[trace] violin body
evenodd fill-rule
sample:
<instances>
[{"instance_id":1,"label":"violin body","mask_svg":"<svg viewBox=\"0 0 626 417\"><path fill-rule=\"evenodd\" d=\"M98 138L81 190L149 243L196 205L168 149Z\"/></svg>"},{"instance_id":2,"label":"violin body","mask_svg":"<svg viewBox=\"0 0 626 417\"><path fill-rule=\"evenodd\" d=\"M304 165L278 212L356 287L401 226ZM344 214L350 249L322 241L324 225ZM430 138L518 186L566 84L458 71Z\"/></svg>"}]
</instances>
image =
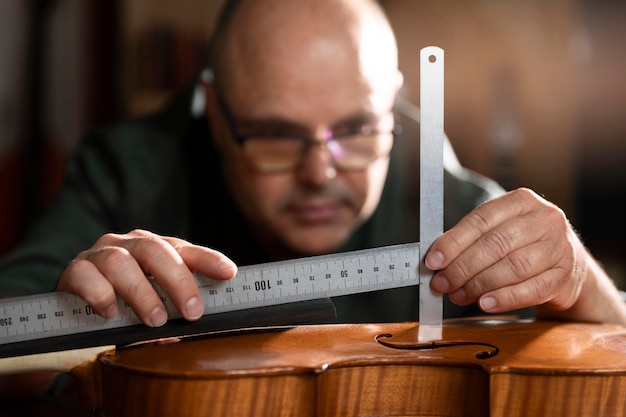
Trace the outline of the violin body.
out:
<instances>
[{"instance_id":1,"label":"violin body","mask_svg":"<svg viewBox=\"0 0 626 417\"><path fill-rule=\"evenodd\" d=\"M492 319L465 319L444 322L442 342L427 346L416 344L418 323L301 326L243 330L146 342L107 352L97 359L102 390L93 400L94 414L101 417L230 416L297 417L398 416L530 417L545 416L625 416L626 410L626 328L622 326L572 323L538 322Z\"/></svg>"}]
</instances>

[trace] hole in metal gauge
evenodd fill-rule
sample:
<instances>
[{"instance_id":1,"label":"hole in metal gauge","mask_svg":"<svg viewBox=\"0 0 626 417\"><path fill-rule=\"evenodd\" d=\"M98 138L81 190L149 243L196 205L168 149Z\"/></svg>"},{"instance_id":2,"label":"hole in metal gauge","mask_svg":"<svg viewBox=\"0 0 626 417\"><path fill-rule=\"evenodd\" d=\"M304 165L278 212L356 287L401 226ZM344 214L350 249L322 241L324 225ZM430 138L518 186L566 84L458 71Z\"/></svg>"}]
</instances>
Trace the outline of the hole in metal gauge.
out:
<instances>
[{"instance_id":1,"label":"hole in metal gauge","mask_svg":"<svg viewBox=\"0 0 626 417\"><path fill-rule=\"evenodd\" d=\"M429 62L434 63L437 61L437 57L434 55L430 55L428 58Z\"/></svg>"}]
</instances>

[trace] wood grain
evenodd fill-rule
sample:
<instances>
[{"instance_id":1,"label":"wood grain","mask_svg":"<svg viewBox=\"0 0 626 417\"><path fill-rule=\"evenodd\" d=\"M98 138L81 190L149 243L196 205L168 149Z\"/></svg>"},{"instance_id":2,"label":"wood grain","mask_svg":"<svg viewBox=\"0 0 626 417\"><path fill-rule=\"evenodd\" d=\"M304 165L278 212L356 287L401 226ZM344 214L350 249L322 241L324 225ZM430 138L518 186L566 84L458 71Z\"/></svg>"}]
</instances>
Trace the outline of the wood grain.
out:
<instances>
[{"instance_id":1,"label":"wood grain","mask_svg":"<svg viewBox=\"0 0 626 417\"><path fill-rule=\"evenodd\" d=\"M317 416L321 417L374 416L490 416L494 417L549 416L623 416L626 409L626 328L622 326L548 322L488 321L477 320L447 321L444 325L444 340L488 343L499 347L499 353L491 358L478 359L475 354L484 348L474 344L433 349L409 350L388 348L375 341L379 334L393 334L392 340L407 346L417 340L418 323L363 325L326 325L246 331L201 337L163 340L137 345L101 356L99 362L102 368L102 393L99 416L120 417L143 415L160 416Z\"/></svg>"}]
</instances>

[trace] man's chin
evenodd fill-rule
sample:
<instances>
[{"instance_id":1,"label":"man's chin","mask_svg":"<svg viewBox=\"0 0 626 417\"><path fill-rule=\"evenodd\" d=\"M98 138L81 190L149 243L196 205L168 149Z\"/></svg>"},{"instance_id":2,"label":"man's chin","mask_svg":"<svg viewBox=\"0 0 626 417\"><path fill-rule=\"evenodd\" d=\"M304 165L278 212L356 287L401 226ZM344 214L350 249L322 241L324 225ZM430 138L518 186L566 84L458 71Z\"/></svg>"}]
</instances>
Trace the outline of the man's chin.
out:
<instances>
[{"instance_id":1,"label":"man's chin","mask_svg":"<svg viewBox=\"0 0 626 417\"><path fill-rule=\"evenodd\" d=\"M318 255L329 253L335 251L344 244L348 236L348 232L343 232L337 228L328 228L331 230L309 230L294 234L288 237L286 241L288 245L294 252L303 256Z\"/></svg>"}]
</instances>

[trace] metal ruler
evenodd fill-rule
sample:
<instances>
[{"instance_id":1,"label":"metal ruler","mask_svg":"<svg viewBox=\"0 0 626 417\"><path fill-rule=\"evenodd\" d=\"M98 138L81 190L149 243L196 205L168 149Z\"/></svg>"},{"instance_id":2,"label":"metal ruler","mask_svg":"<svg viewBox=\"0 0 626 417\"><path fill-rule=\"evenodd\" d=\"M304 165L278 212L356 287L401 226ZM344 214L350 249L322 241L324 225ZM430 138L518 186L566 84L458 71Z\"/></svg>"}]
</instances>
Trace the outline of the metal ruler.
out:
<instances>
[{"instance_id":1,"label":"metal ruler","mask_svg":"<svg viewBox=\"0 0 626 417\"><path fill-rule=\"evenodd\" d=\"M264 306L317 299L419 284L419 264L420 256L419 243L409 244L304 258L292 260L240 267L235 278L226 281L214 280L198 274L196 277L205 306L205 314L226 312ZM130 326L141 323L129 306L119 299L119 313L116 317L107 319L98 316L81 298L64 291L0 300L0 344L5 344ZM181 318L179 314L159 287L154 286L167 308L170 319Z\"/></svg>"},{"instance_id":2,"label":"metal ruler","mask_svg":"<svg viewBox=\"0 0 626 417\"><path fill-rule=\"evenodd\" d=\"M420 222L420 242L423 249L422 253L424 257L430 247L443 231L444 210L443 205L444 174L443 163L444 133L444 52L440 47L431 46L423 48L420 52ZM420 269L419 314L420 325L418 333L418 341L422 343L442 339L443 302L442 295L434 293L429 286L433 273L421 261Z\"/></svg>"}]
</instances>

